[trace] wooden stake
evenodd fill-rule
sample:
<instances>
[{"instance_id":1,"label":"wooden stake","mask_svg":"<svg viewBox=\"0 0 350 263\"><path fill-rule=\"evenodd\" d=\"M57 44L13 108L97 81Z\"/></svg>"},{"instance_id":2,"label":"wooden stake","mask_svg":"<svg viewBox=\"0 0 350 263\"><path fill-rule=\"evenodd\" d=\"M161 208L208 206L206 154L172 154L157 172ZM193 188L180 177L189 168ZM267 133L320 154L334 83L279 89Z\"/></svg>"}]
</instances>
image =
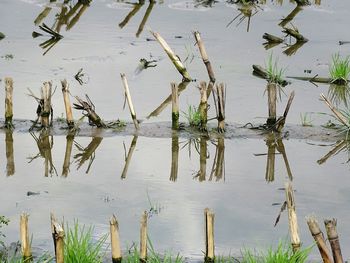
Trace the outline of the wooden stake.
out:
<instances>
[{"instance_id":1,"label":"wooden stake","mask_svg":"<svg viewBox=\"0 0 350 263\"><path fill-rule=\"evenodd\" d=\"M111 240L112 258L112 262L115 263L121 263L122 261L122 256L120 247L119 230L119 225L115 216L114 214L110 220L110 230Z\"/></svg>"},{"instance_id":2,"label":"wooden stake","mask_svg":"<svg viewBox=\"0 0 350 263\"><path fill-rule=\"evenodd\" d=\"M276 112L277 98L277 85L274 83L268 82L267 86L268 100L268 116L267 123L268 127L275 125L276 121L276 116L277 116Z\"/></svg>"},{"instance_id":3,"label":"wooden stake","mask_svg":"<svg viewBox=\"0 0 350 263\"><path fill-rule=\"evenodd\" d=\"M323 233L322 232L315 217L315 216L311 216L313 215L307 217L307 223L309 227L309 229L316 243L319 250L324 263L333 263L332 259L331 258L329 250L324 239Z\"/></svg>"},{"instance_id":4,"label":"wooden stake","mask_svg":"<svg viewBox=\"0 0 350 263\"><path fill-rule=\"evenodd\" d=\"M324 221L328 238L329 241L331 246L333 257L334 263L344 263L341 251L339 239L338 234L336 229L337 223L336 219L331 219L333 220L326 220Z\"/></svg>"},{"instance_id":5,"label":"wooden stake","mask_svg":"<svg viewBox=\"0 0 350 263\"><path fill-rule=\"evenodd\" d=\"M222 83L218 84L220 85L216 85L217 98L217 102L218 116L217 115L218 123L218 132L221 133L225 132L225 112L226 94L226 89L224 84Z\"/></svg>"},{"instance_id":6,"label":"wooden stake","mask_svg":"<svg viewBox=\"0 0 350 263\"><path fill-rule=\"evenodd\" d=\"M138 137L138 136L135 135L132 141L127 155L125 159L125 164L122 172L121 179L125 179L127 175L127 173L134 150L135 150Z\"/></svg>"},{"instance_id":7,"label":"wooden stake","mask_svg":"<svg viewBox=\"0 0 350 263\"><path fill-rule=\"evenodd\" d=\"M210 208L206 208L204 211L205 221L205 231L206 241L206 245L205 262L214 262L215 257L214 250L214 213L213 213L208 209Z\"/></svg>"},{"instance_id":8,"label":"wooden stake","mask_svg":"<svg viewBox=\"0 0 350 263\"><path fill-rule=\"evenodd\" d=\"M47 128L51 125L50 120L50 114L52 119L52 108L51 104L52 88L52 82L48 81L50 82L44 82L43 86L41 89L41 98L43 102L43 107L41 113L41 118L42 126L43 128Z\"/></svg>"},{"instance_id":9,"label":"wooden stake","mask_svg":"<svg viewBox=\"0 0 350 263\"><path fill-rule=\"evenodd\" d=\"M7 176L11 176L14 175L15 171L14 152L13 139L13 135L11 130L7 130L5 135L6 153L7 164L6 167L6 174Z\"/></svg>"},{"instance_id":10,"label":"wooden stake","mask_svg":"<svg viewBox=\"0 0 350 263\"><path fill-rule=\"evenodd\" d=\"M299 250L301 245L299 235L298 225L297 221L297 217L295 209L294 193L292 188L292 184L288 181L285 185L286 197L288 213L289 225L290 234L291 238L291 242L293 249L294 253L295 252Z\"/></svg>"},{"instance_id":11,"label":"wooden stake","mask_svg":"<svg viewBox=\"0 0 350 263\"><path fill-rule=\"evenodd\" d=\"M140 262L146 262L147 260L147 213L146 210L142 216L141 221L140 240Z\"/></svg>"},{"instance_id":12,"label":"wooden stake","mask_svg":"<svg viewBox=\"0 0 350 263\"><path fill-rule=\"evenodd\" d=\"M206 130L207 128L207 114L208 110L207 97L207 86L206 82L202 81L201 83L200 81L200 86L198 87L200 92L201 97L199 106L198 110L200 114L201 124L200 122L200 127L202 130Z\"/></svg>"},{"instance_id":13,"label":"wooden stake","mask_svg":"<svg viewBox=\"0 0 350 263\"><path fill-rule=\"evenodd\" d=\"M13 79L9 77L6 77L5 80L5 127L9 129L13 129L14 127L13 122L12 124L13 114Z\"/></svg>"},{"instance_id":14,"label":"wooden stake","mask_svg":"<svg viewBox=\"0 0 350 263\"><path fill-rule=\"evenodd\" d=\"M172 100L172 129L177 130L179 129L179 99L178 86L176 83L172 82L171 84Z\"/></svg>"},{"instance_id":15,"label":"wooden stake","mask_svg":"<svg viewBox=\"0 0 350 263\"><path fill-rule=\"evenodd\" d=\"M194 35L197 44L203 61L206 67L211 84L214 85L215 81L216 81L214 73L210 62L203 42L201 39L200 34L197 30L196 32L195 30Z\"/></svg>"},{"instance_id":16,"label":"wooden stake","mask_svg":"<svg viewBox=\"0 0 350 263\"><path fill-rule=\"evenodd\" d=\"M170 181L176 182L178 175L178 168L179 150L179 137L177 133L173 133L172 140L172 145L171 149L172 153L171 170L170 175Z\"/></svg>"},{"instance_id":17,"label":"wooden stake","mask_svg":"<svg viewBox=\"0 0 350 263\"><path fill-rule=\"evenodd\" d=\"M20 217L20 228L21 244L21 248L22 256L25 261L30 261L31 257L32 257L30 243L29 239L28 226L28 219L29 215L25 213L22 213Z\"/></svg>"},{"instance_id":18,"label":"wooden stake","mask_svg":"<svg viewBox=\"0 0 350 263\"><path fill-rule=\"evenodd\" d=\"M56 263L64 263L64 236L65 236L63 227L58 223L52 213L51 215L51 226L52 232L55 248Z\"/></svg>"},{"instance_id":19,"label":"wooden stake","mask_svg":"<svg viewBox=\"0 0 350 263\"><path fill-rule=\"evenodd\" d=\"M161 37L159 33L150 31L159 43L167 54L170 59L175 66L176 68L183 77L184 80L187 81L191 81L192 79L187 71L185 67L179 58L172 50L165 40Z\"/></svg>"},{"instance_id":20,"label":"wooden stake","mask_svg":"<svg viewBox=\"0 0 350 263\"><path fill-rule=\"evenodd\" d=\"M123 74L122 72L121 77L123 84L126 98L127 98L129 108L134 125L137 131L139 129L139 125L133 105L129 89L128 83L126 77L124 73Z\"/></svg>"},{"instance_id":21,"label":"wooden stake","mask_svg":"<svg viewBox=\"0 0 350 263\"><path fill-rule=\"evenodd\" d=\"M65 108L66 114L66 119L69 130L70 129L74 128L74 120L73 118L71 105L69 95L69 86L65 78L63 81L61 81L63 97L64 101Z\"/></svg>"}]
</instances>

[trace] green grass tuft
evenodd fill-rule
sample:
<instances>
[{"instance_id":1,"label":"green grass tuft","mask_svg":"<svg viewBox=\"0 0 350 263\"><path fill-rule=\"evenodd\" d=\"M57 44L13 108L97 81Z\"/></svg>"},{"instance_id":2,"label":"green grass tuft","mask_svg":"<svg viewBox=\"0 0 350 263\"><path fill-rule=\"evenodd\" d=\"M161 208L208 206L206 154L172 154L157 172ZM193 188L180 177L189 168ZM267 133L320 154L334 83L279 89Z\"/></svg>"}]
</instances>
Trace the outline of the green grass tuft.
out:
<instances>
[{"instance_id":1,"label":"green grass tuft","mask_svg":"<svg viewBox=\"0 0 350 263\"><path fill-rule=\"evenodd\" d=\"M350 73L350 57L348 56L344 58L340 57L339 53L332 55L332 62L329 68L329 72L333 83L345 85L347 84L349 75Z\"/></svg>"},{"instance_id":2,"label":"green grass tuft","mask_svg":"<svg viewBox=\"0 0 350 263\"><path fill-rule=\"evenodd\" d=\"M268 78L269 82L275 83L278 84L282 84L286 81L283 78L284 73L286 69L284 68L279 68L278 63L278 59L275 59L274 61L273 54L271 53L268 59L266 67L266 70L268 74Z\"/></svg>"},{"instance_id":3,"label":"green grass tuft","mask_svg":"<svg viewBox=\"0 0 350 263\"><path fill-rule=\"evenodd\" d=\"M184 112L183 113L188 122L190 126L195 127L199 127L201 124L201 115L197 108L194 106L189 105L187 112L188 113Z\"/></svg>"}]
</instances>

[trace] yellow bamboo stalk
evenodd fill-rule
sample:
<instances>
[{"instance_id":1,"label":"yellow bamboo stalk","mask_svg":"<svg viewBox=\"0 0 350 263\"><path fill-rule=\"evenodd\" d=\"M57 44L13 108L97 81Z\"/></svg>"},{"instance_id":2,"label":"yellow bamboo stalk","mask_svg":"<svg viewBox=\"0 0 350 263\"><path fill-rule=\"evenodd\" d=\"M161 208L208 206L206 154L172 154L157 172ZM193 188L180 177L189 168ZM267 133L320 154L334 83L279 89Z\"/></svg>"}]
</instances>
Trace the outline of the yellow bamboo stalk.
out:
<instances>
[{"instance_id":1,"label":"yellow bamboo stalk","mask_svg":"<svg viewBox=\"0 0 350 263\"><path fill-rule=\"evenodd\" d=\"M110 220L110 233L111 239L112 257L112 262L115 263L121 263L122 259L121 249L120 248L119 229L119 224L114 214Z\"/></svg>"},{"instance_id":2,"label":"yellow bamboo stalk","mask_svg":"<svg viewBox=\"0 0 350 263\"><path fill-rule=\"evenodd\" d=\"M127 99L129 108L134 125L137 130L139 129L139 125L138 121L136 117L136 112L135 112L131 97L128 84L126 77L127 76L123 73L122 72L121 77L125 93L125 95Z\"/></svg>"},{"instance_id":3,"label":"yellow bamboo stalk","mask_svg":"<svg viewBox=\"0 0 350 263\"><path fill-rule=\"evenodd\" d=\"M176 83L172 82L171 84L172 98L172 129L176 130L179 129L179 97L178 86Z\"/></svg>"},{"instance_id":4,"label":"yellow bamboo stalk","mask_svg":"<svg viewBox=\"0 0 350 263\"><path fill-rule=\"evenodd\" d=\"M214 217L215 217L214 213L211 212L209 208L207 208L204 210L205 222L205 229L206 245L205 262L214 262L215 257L214 246Z\"/></svg>"},{"instance_id":5,"label":"yellow bamboo stalk","mask_svg":"<svg viewBox=\"0 0 350 263\"><path fill-rule=\"evenodd\" d=\"M288 213L289 225L290 234L291 238L291 242L293 249L294 252L300 249L301 242L300 242L298 226L297 217L295 208L294 193L292 188L292 184L288 181L285 185L286 198L287 204Z\"/></svg>"},{"instance_id":6,"label":"yellow bamboo stalk","mask_svg":"<svg viewBox=\"0 0 350 263\"><path fill-rule=\"evenodd\" d=\"M142 262L146 262L147 260L147 213L146 210L142 216L141 220L140 239L140 261Z\"/></svg>"},{"instance_id":7,"label":"yellow bamboo stalk","mask_svg":"<svg viewBox=\"0 0 350 263\"><path fill-rule=\"evenodd\" d=\"M21 245L21 249L22 255L24 260L30 260L32 256L31 251L30 243L29 239L28 226L28 219L29 215L25 213L22 213L20 217L20 227Z\"/></svg>"},{"instance_id":8,"label":"yellow bamboo stalk","mask_svg":"<svg viewBox=\"0 0 350 263\"><path fill-rule=\"evenodd\" d=\"M339 237L336 229L337 223L336 219L331 219L333 220L326 220L324 221L328 238L329 241L332 249L332 251L334 263L342 263L344 262L343 259L340 246Z\"/></svg>"},{"instance_id":9,"label":"yellow bamboo stalk","mask_svg":"<svg viewBox=\"0 0 350 263\"><path fill-rule=\"evenodd\" d=\"M69 128L73 128L74 127L74 123L72 111L69 95L69 87L68 83L65 78L64 80L61 81L63 97L64 101L65 108L66 114L66 118L67 124Z\"/></svg>"}]
</instances>

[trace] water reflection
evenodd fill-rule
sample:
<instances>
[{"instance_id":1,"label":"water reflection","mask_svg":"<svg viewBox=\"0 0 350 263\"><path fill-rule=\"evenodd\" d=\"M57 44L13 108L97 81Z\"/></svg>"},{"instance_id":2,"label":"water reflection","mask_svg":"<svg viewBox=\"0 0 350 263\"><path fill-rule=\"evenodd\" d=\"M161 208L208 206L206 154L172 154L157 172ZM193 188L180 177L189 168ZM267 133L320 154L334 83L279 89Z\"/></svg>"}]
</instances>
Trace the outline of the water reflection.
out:
<instances>
[{"instance_id":1,"label":"water reflection","mask_svg":"<svg viewBox=\"0 0 350 263\"><path fill-rule=\"evenodd\" d=\"M67 177L70 170L71 158L72 149L74 140L74 133L71 133L66 136L66 147L64 161L62 169L62 175L63 177Z\"/></svg>"},{"instance_id":2,"label":"water reflection","mask_svg":"<svg viewBox=\"0 0 350 263\"><path fill-rule=\"evenodd\" d=\"M318 160L317 161L318 164L320 165L325 163L328 159L333 157L340 153L341 152L346 152L348 155L346 163L350 161L350 145L348 140L339 140L334 146L328 153Z\"/></svg>"},{"instance_id":3,"label":"water reflection","mask_svg":"<svg viewBox=\"0 0 350 263\"><path fill-rule=\"evenodd\" d=\"M76 142L74 143L76 147L80 153L74 155L74 159L77 164L77 170L79 170L82 165L88 160L89 160L87 168L85 172L86 174L89 173L90 169L95 158L95 152L96 150L99 146L103 139L102 137L93 137L91 141L88 146L84 148L79 144Z\"/></svg>"},{"instance_id":4,"label":"water reflection","mask_svg":"<svg viewBox=\"0 0 350 263\"><path fill-rule=\"evenodd\" d=\"M216 150L210 175L209 180L210 181L214 179L214 177L216 181L223 179L225 180L225 143L223 138L218 138L216 143L213 144L216 146Z\"/></svg>"},{"instance_id":5,"label":"water reflection","mask_svg":"<svg viewBox=\"0 0 350 263\"><path fill-rule=\"evenodd\" d=\"M233 18L227 25L226 27L230 26L237 18L238 20L238 22L236 26L239 26L246 18L247 20L247 32L249 32L251 18L255 15L261 10L262 10L261 7L254 2L252 1L241 1L243 2L236 3L238 8L237 8L240 13Z\"/></svg>"},{"instance_id":6,"label":"water reflection","mask_svg":"<svg viewBox=\"0 0 350 263\"><path fill-rule=\"evenodd\" d=\"M49 130L45 129L40 132L39 137L33 132L29 132L35 141L37 145L39 152L37 155L28 158L30 163L39 157L44 158L44 177L48 177L49 173L52 177L52 175L56 175L57 177L57 171L53 163L52 153L51 151L54 145L53 137L54 136L50 135Z\"/></svg>"},{"instance_id":7,"label":"water reflection","mask_svg":"<svg viewBox=\"0 0 350 263\"><path fill-rule=\"evenodd\" d=\"M171 164L170 181L176 182L175 181L177 180L178 174L179 152L179 137L177 132L175 130L172 137L172 142L171 151L172 155Z\"/></svg>"},{"instance_id":8,"label":"water reflection","mask_svg":"<svg viewBox=\"0 0 350 263\"><path fill-rule=\"evenodd\" d=\"M348 85L342 85L330 84L330 86L328 92L328 97L332 103L333 103L337 106L342 105L343 103L346 108L348 107L348 103L347 102L350 96L350 90Z\"/></svg>"},{"instance_id":9,"label":"water reflection","mask_svg":"<svg viewBox=\"0 0 350 263\"><path fill-rule=\"evenodd\" d=\"M14 175L15 171L14 153L13 140L13 132L10 130L6 130L5 136L6 152L6 157L7 161L6 168L6 174L7 176L11 176Z\"/></svg>"},{"instance_id":10,"label":"water reflection","mask_svg":"<svg viewBox=\"0 0 350 263\"><path fill-rule=\"evenodd\" d=\"M139 136L135 135L132 141L127 154L125 157L125 162L121 177L121 179L125 179L127 175L128 170L133 153L136 147L138 137ZM124 145L124 150L125 148L125 143ZM125 153L126 155L126 150Z\"/></svg>"}]
</instances>

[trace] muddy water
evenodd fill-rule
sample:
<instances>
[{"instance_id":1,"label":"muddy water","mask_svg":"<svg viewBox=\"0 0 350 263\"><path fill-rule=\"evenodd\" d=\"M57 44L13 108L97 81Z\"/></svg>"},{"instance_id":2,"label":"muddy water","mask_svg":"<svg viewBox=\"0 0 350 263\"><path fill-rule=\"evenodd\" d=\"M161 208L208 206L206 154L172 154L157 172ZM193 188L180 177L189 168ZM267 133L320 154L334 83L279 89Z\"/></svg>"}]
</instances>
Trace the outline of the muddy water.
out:
<instances>
[{"instance_id":1,"label":"muddy water","mask_svg":"<svg viewBox=\"0 0 350 263\"><path fill-rule=\"evenodd\" d=\"M106 233L108 219L114 212L118 216L121 226L121 234L124 244L138 240L140 214L145 210L156 209L150 220L150 236L159 251L171 249L193 259L200 258L203 245L203 209L208 206L216 212L216 247L219 254L238 254L241 247L264 247L288 236L288 228L285 214L276 228L272 226L280 208L271 204L284 202L284 192L280 190L289 177L281 154L276 155L275 175L266 175L267 155L255 156L269 152L264 139L226 139L219 152L217 139L207 143L207 155L204 141L197 143L198 151L202 150L202 159L193 143L189 154L187 139L179 137L178 173L172 165L172 154L177 148L177 138L138 137L130 161L128 170L124 171L125 157L133 140L129 135L104 138L76 137L72 146L71 163L62 176L67 141L64 136L54 136L53 143L49 140L38 141L46 148L42 153L52 154L52 167L45 168L45 160L41 157L34 158L40 152L37 143L29 133L13 133L13 161L10 155L2 155L0 197L4 201L0 213L10 217L12 223L5 229L9 242L18 238L18 216L23 210L30 213L31 230L34 234L34 245L46 249L51 249L49 219L50 210L71 221L76 217L83 223L96 225L97 234ZM220 1L211 7L200 5L190 1L160 1L152 6L148 3L138 6L111 0L95 0L87 7L71 16L69 26L62 25L60 32L64 37L49 50L38 45L50 39L49 34L32 39L32 31L43 33L35 23L44 10L51 11L40 21L51 27L62 10L62 4L39 0L3 0L0 4L0 29L7 37L0 41L0 77L13 76L15 83L14 108L16 118L35 119L36 102L25 94L28 87L37 94L43 81L51 80L59 87L53 98L55 117L62 116L64 109L60 93L60 80L66 77L71 85L71 94L82 96L86 93L91 97L99 114L106 120L119 118L129 120L128 112L122 110L123 96L119 73L126 72L139 119L144 119L170 94L170 81L180 82L181 78L156 42L146 40L151 37L148 29L160 32L185 63L192 77L199 80L208 78L191 34L191 30L200 30L218 80L227 83L227 119L229 123L264 122L257 118L267 116L266 100L263 96L266 82L251 75L253 63L263 65L271 52L264 49L262 35L266 32L283 37L279 24L296 6L292 3L268 3L255 8L248 27L247 17L238 25L240 17L227 26L240 12L240 7ZM317 141L292 139L283 141L293 177L302 239L305 244L312 244L303 218L314 211L320 218L337 217L344 256L350 258L349 219L349 178L346 152L342 151L321 165L316 163L334 146L319 146ZM349 54L350 45L338 45L338 40L350 40L344 33L349 20L350 4L346 1L322 1L321 5L312 5L299 12L292 23L310 40L289 57L282 53L286 48L282 45L270 49L288 75L328 76L328 64L333 53ZM318 87L308 82L294 80L285 90L287 94L295 89L296 95L287 122L293 124L300 124L300 113L329 111L318 99L320 92L328 93L329 86L322 84ZM199 93L194 82L182 94L180 100L182 110L199 101ZM144 70L135 76L135 71L141 58L157 60L157 67ZM4 151L11 152L11 136L1 133L0 146ZM213 162L221 158L223 171L210 179ZM168 107L160 115L144 122L169 121L170 112ZM312 119L314 124L324 124L330 117L314 113ZM81 67L85 75L82 86L73 78ZM148 11L149 15L142 32L136 35ZM283 97L278 109L281 113L287 99ZM133 7L141 7L128 22ZM305 69L312 70L312 74L304 74ZM28 191L41 193L27 196ZM11 53L13 58L4 58ZM317 250L312 253L317 259ZM80 113L74 112L76 119Z\"/></svg>"}]
</instances>

